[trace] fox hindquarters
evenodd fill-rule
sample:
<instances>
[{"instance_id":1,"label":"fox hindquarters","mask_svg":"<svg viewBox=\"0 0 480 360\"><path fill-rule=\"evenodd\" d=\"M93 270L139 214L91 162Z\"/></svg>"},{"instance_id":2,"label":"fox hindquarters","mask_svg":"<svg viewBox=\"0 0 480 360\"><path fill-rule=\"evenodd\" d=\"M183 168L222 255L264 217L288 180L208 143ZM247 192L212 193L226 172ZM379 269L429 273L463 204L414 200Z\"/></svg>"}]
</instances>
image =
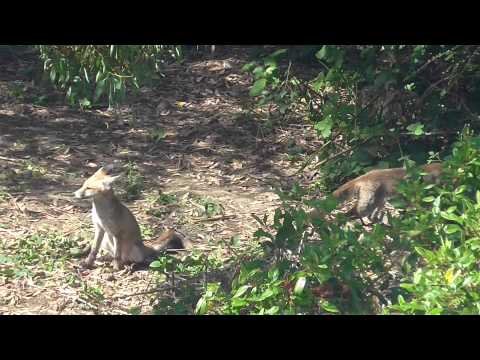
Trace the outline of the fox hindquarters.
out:
<instances>
[{"instance_id":1,"label":"fox hindquarters","mask_svg":"<svg viewBox=\"0 0 480 360\"><path fill-rule=\"evenodd\" d=\"M73 194L78 198L92 198L92 219L95 231L94 239L90 252L83 265L91 268L101 247L113 258L113 266L115 270L120 270L125 264L136 263L145 263L153 260L166 248L173 242L184 244L183 240L173 231L163 235L164 239L158 247L148 247L143 244L139 226L135 218L129 209L118 200L113 191L111 184L121 176L110 176L108 168L101 168L85 181L81 188Z\"/></svg>"},{"instance_id":2,"label":"fox hindquarters","mask_svg":"<svg viewBox=\"0 0 480 360\"><path fill-rule=\"evenodd\" d=\"M346 183L333 192L333 196L342 201L348 200L357 197L357 203L349 213L358 216L362 221L366 217L370 218L378 213L385 205L385 201L396 193L396 187L399 181L405 178L406 174L406 170L402 168L394 168L390 169L373 170ZM433 164L425 165L421 168L428 174L424 176L424 180L428 182L433 182L437 181L441 174L442 166L439 162Z\"/></svg>"}]
</instances>

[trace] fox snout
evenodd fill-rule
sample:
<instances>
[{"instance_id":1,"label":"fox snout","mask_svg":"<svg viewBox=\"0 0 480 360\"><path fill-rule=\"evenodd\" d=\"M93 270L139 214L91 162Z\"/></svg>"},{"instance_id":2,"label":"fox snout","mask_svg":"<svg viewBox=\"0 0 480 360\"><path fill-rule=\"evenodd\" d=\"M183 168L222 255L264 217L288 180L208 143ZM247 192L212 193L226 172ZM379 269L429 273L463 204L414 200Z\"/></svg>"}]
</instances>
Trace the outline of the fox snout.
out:
<instances>
[{"instance_id":1,"label":"fox snout","mask_svg":"<svg viewBox=\"0 0 480 360\"><path fill-rule=\"evenodd\" d=\"M79 189L73 193L74 197L78 198L80 199L84 197L84 191L81 190L83 189Z\"/></svg>"}]
</instances>

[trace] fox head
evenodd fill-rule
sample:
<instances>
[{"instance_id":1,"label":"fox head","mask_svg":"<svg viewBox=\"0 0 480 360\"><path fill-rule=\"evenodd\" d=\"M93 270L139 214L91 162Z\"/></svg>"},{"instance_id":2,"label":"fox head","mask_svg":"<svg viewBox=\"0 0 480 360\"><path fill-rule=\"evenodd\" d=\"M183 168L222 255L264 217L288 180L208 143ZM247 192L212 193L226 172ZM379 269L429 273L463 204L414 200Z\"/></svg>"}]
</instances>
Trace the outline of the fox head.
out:
<instances>
[{"instance_id":1,"label":"fox head","mask_svg":"<svg viewBox=\"0 0 480 360\"><path fill-rule=\"evenodd\" d=\"M84 182L81 188L74 192L74 196L77 198L89 198L93 197L98 194L111 190L111 184L115 181L122 175L112 176L107 173L110 171L109 167L102 167L100 169Z\"/></svg>"}]
</instances>

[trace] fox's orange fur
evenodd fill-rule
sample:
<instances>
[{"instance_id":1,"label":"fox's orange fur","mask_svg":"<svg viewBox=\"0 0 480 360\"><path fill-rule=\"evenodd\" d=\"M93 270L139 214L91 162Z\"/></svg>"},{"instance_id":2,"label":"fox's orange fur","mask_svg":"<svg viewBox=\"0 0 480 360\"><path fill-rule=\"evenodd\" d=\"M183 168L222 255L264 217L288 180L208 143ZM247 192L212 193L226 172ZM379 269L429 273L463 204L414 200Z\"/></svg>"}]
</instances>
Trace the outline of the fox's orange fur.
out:
<instances>
[{"instance_id":1,"label":"fox's orange fur","mask_svg":"<svg viewBox=\"0 0 480 360\"><path fill-rule=\"evenodd\" d=\"M124 264L135 263L142 263L153 260L161 250L174 246L183 245L182 239L172 230L167 231L158 239L163 243L158 247L154 248L146 246L143 243L139 226L134 216L128 208L118 200L113 191L111 184L121 176L110 176L106 168L101 168L88 179L84 183L74 194L77 198L93 198L92 213L92 218L95 230L94 243L84 264L91 268L101 247L113 258L113 265L115 270L122 268Z\"/></svg>"},{"instance_id":2,"label":"fox's orange fur","mask_svg":"<svg viewBox=\"0 0 480 360\"><path fill-rule=\"evenodd\" d=\"M391 169L373 170L346 183L333 192L333 196L342 201L348 200L357 196L358 200L355 207L356 215L361 218L369 216L376 210L380 209L384 204L387 199L396 193L396 186L400 180L404 179L407 171L403 168L393 168ZM425 165L421 168L428 174L424 176L426 181L436 181L440 176L442 169L442 164L438 163Z\"/></svg>"}]
</instances>

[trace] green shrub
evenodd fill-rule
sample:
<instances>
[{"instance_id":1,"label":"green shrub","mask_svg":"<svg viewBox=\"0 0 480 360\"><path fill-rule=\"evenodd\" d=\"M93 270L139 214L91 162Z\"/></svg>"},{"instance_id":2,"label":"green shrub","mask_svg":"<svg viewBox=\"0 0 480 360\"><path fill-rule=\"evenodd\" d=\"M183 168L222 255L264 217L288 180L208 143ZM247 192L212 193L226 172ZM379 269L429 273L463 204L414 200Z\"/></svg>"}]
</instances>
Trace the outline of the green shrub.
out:
<instances>
[{"instance_id":1,"label":"green shrub","mask_svg":"<svg viewBox=\"0 0 480 360\"><path fill-rule=\"evenodd\" d=\"M294 195L282 193L283 204L277 209L273 220L257 218L262 228L255 233L262 246L239 261L240 270L228 290L217 283L211 283L197 305L197 313L249 314L376 314L385 313L408 314L479 314L479 248L480 194L477 189L480 161L480 138L473 137L467 130L453 148L452 155L443 162L445 169L441 186L422 182L421 173L415 165L408 168L408 176L400 186L397 204L402 212L400 217L389 217L389 225L375 224L370 232L357 223L352 225L343 214L332 214L333 220L318 219L311 221L304 209L305 205L313 206L327 213L335 207L336 202L329 198L322 200L306 200L299 191Z\"/></svg>"},{"instance_id":2,"label":"green shrub","mask_svg":"<svg viewBox=\"0 0 480 360\"><path fill-rule=\"evenodd\" d=\"M161 70L160 65L169 59L178 59L181 55L181 47L173 45L67 45L61 46L39 45L40 57L44 65L44 69L48 74L51 81L62 90L66 92L67 101L71 104L87 108L97 104L106 98L110 107L124 98L128 87L132 85L137 88L145 84L150 84L153 78L158 78L157 72Z\"/></svg>"}]
</instances>

